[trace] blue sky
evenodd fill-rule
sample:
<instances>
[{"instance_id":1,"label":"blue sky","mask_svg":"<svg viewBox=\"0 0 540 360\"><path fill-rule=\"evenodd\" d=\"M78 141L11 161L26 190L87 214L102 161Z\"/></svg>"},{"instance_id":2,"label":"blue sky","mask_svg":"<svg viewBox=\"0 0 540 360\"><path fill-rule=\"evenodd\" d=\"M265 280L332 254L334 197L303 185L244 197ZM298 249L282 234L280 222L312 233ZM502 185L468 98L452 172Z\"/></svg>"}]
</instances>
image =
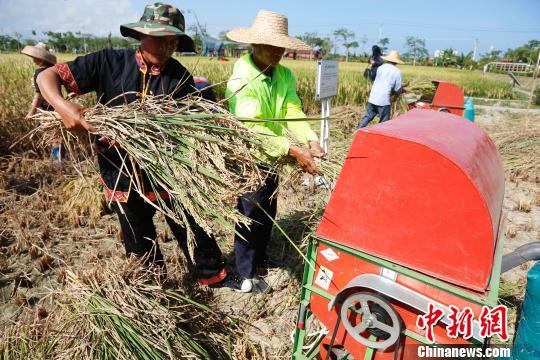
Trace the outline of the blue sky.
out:
<instances>
[{"instance_id":1,"label":"blue sky","mask_svg":"<svg viewBox=\"0 0 540 360\"><path fill-rule=\"evenodd\" d=\"M262 1L241 1L189 0L191 1L169 1L182 10L191 9L196 13L201 23L206 26L212 35L237 26L249 26L257 11L262 8L286 14L289 18L289 30L291 34L298 35L308 32L316 32L322 35L331 35L336 28L343 26L355 32L357 41L365 34L368 38L367 48L377 41L381 30L383 37L391 38L390 47L404 51L404 38L409 35L424 38L431 55L435 49L453 48L464 52L473 51L474 40L478 38L479 54L485 53L492 47L503 50L521 45L532 39L540 39L540 0L491 0L458 0L442 1L394 0L362 1L358 0L334 1L302 1L284 0ZM110 31L118 35L119 23L135 21L139 18L147 1L140 0L0 0L0 33L19 32L26 36L34 29L41 31L45 30L62 31L70 30L106 34ZM193 24L195 20L192 14L186 14L187 25Z\"/></svg>"}]
</instances>

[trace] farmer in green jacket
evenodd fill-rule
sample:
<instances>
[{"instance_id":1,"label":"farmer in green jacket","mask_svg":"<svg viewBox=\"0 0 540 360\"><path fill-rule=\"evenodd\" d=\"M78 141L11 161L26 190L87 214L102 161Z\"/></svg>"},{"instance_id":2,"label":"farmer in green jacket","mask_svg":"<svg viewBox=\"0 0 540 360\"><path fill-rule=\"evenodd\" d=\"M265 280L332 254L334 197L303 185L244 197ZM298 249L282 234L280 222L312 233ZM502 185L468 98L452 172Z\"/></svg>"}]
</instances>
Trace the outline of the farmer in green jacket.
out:
<instances>
[{"instance_id":1,"label":"farmer in green jacket","mask_svg":"<svg viewBox=\"0 0 540 360\"><path fill-rule=\"evenodd\" d=\"M319 173L313 158L325 155L319 144L317 136L306 121L297 121L306 117L302 109L301 102L296 92L296 80L290 69L279 64L286 49L299 50L311 50L307 44L288 35L288 21L286 16L261 9L250 28L239 28L231 30L227 35L231 40L252 45L252 53L245 55L235 63L233 73L227 84L226 96L229 100L230 111L240 117L263 119L292 119L288 121L247 122L246 125L259 134L263 145L264 153L259 155L267 162L272 162L284 156L292 156L303 170L311 174ZM265 268L269 265L266 250L277 208L277 203L274 195L279 181L276 175L270 174L263 185L256 191L243 195L238 202L238 211L253 220L250 226L238 226L236 230L235 246L236 268L240 281L238 292L263 292L268 290L268 285L256 273L257 268Z\"/></svg>"}]
</instances>

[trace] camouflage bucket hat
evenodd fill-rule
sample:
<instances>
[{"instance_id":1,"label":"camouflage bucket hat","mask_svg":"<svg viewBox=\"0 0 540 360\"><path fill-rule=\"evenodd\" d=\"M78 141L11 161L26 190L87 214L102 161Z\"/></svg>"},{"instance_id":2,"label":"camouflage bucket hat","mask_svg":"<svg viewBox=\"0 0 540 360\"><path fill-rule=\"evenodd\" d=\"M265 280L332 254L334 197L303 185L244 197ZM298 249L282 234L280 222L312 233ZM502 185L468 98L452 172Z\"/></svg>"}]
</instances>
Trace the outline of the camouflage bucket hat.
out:
<instances>
[{"instance_id":1,"label":"camouflage bucket hat","mask_svg":"<svg viewBox=\"0 0 540 360\"><path fill-rule=\"evenodd\" d=\"M161 3L155 3L145 6L144 12L139 22L124 24L120 26L120 32L125 37L140 39L140 34L144 34L152 36L177 36L179 40L177 51L182 52L196 52L193 40L185 32L185 22L184 17L180 10L170 5Z\"/></svg>"}]
</instances>

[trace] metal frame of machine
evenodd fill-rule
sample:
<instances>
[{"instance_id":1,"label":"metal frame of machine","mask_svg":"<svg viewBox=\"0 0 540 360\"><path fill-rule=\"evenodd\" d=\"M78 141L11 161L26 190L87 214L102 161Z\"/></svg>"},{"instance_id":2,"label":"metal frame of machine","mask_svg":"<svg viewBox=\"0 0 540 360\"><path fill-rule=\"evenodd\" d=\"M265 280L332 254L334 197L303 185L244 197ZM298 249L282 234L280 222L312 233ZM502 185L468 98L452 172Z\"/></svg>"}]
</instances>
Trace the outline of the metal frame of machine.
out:
<instances>
[{"instance_id":1,"label":"metal frame of machine","mask_svg":"<svg viewBox=\"0 0 540 360\"><path fill-rule=\"evenodd\" d=\"M305 263L300 300L300 306L295 333L292 358L296 360L303 360L314 359L319 353L319 344L311 344L308 352L303 351L307 331L306 324L308 319L312 314L309 308L309 304L312 296L320 296L330 301L332 306L337 299L331 294L315 286L313 281L317 267L316 258L319 244L325 244L386 269L390 270L455 295L479 305L496 306L498 298L502 253L504 242L504 231L502 231L498 242L493 270L493 275L490 280L488 297L486 298L413 270L377 257L313 235L310 239L307 251L308 262ZM431 344L421 335L405 328L403 335L427 345L436 346L438 344ZM368 348L363 359L371 360L376 349ZM371 290L376 291L382 289L372 285ZM407 301L403 298L393 298L398 301ZM351 284L356 287L364 284Z\"/></svg>"}]
</instances>

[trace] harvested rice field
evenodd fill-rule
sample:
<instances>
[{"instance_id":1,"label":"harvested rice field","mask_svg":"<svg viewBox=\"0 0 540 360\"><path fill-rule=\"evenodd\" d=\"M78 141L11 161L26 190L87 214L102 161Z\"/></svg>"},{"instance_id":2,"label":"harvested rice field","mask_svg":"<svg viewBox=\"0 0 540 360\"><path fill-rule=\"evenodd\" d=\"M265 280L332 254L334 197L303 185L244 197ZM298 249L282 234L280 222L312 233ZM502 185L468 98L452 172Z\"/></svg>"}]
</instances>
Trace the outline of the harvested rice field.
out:
<instances>
[{"instance_id":1,"label":"harvested rice field","mask_svg":"<svg viewBox=\"0 0 540 360\"><path fill-rule=\"evenodd\" d=\"M181 249L166 225L162 214L157 214L158 239L168 267L169 279L159 285L158 275L142 271L139 264L125 257L116 217L103 199L95 175L82 181L68 158L61 167L52 165L48 148L39 147L31 141L22 141L10 147L39 124L23 119L33 94L30 83L32 64L20 55L0 55L0 225L0 359L127 359L139 354L137 358L286 359L291 358L292 340L298 307L304 260L296 248L306 252L307 237L315 230L331 192L298 177L280 187L278 195L278 214L269 248L270 258L280 264L264 277L274 290L266 295L240 294L227 289L213 289L197 285L186 270L187 264ZM476 122L495 141L505 165L504 211L506 231L505 253L540 238L540 117L537 113L513 113L483 109L476 112ZM339 94L332 112L330 157L338 162L344 158L364 109L369 89L361 74L366 64L350 63L341 67ZM432 79L453 81L463 87L466 95L507 100L521 98L506 82L469 71L403 66L404 80L421 88ZM501 303L510 308L510 336L524 293L525 275L531 263L504 274L501 281ZM206 76L215 84L218 97L223 96L225 82L231 72L233 59L227 62L192 57L179 59L195 74ZM306 112L316 117L319 113L319 104L314 101L315 65L306 61L286 61L298 78L298 87ZM231 232L222 231L219 238L219 244L229 264L233 263ZM96 100L87 95L80 100L90 106ZM318 131L318 123L314 122L312 127Z\"/></svg>"}]
</instances>

